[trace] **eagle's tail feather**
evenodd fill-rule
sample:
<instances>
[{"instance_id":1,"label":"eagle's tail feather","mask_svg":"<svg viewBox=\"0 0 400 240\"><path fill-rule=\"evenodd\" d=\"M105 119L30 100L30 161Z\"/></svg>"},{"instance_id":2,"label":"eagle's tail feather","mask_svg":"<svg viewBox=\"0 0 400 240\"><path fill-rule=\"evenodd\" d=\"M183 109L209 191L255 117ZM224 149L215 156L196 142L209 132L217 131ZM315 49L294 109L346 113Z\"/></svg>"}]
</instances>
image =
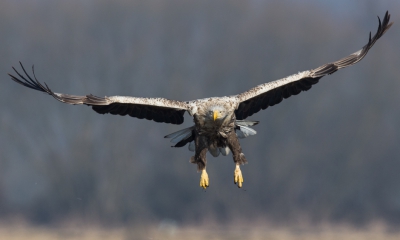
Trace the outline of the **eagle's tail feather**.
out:
<instances>
[{"instance_id":1,"label":"eagle's tail feather","mask_svg":"<svg viewBox=\"0 0 400 240\"><path fill-rule=\"evenodd\" d=\"M229 155L230 151L229 147L227 146L224 148L219 148L219 149L223 156L225 156Z\"/></svg>"},{"instance_id":2,"label":"eagle's tail feather","mask_svg":"<svg viewBox=\"0 0 400 240\"><path fill-rule=\"evenodd\" d=\"M211 154L213 157L218 157L220 153L220 149L217 147L211 147L211 145L208 149L208 150Z\"/></svg>"}]
</instances>

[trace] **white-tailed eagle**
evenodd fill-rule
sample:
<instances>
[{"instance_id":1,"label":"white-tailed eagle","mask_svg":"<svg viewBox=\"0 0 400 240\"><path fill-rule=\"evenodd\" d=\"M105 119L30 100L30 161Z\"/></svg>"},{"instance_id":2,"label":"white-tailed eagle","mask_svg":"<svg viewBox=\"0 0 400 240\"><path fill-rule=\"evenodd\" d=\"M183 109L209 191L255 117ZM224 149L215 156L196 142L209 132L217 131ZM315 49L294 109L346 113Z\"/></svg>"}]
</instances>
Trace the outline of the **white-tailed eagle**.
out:
<instances>
[{"instance_id":1,"label":"white-tailed eagle","mask_svg":"<svg viewBox=\"0 0 400 240\"><path fill-rule=\"evenodd\" d=\"M209 186L209 180L206 170L206 154L208 150L216 158L219 154L228 155L231 151L236 165L234 172L234 182L238 187L242 187L243 179L240 166L247 162L237 138L244 138L257 133L251 127L259 122L245 120L246 118L260 111L279 103L284 99L308 90L324 76L333 73L342 68L348 67L362 60L373 45L394 23L389 23L390 15L386 12L383 21L379 19L379 26L376 33L372 38L370 33L368 43L360 50L335 62L329 63L308 71L304 71L278 80L259 85L247 91L237 95L200 99L189 101L179 101L160 98L141 98L125 96L98 97L93 95L79 96L53 92L46 84L41 84L36 77L32 66L33 77L29 76L21 63L21 67L25 75L23 75L13 68L17 76L9 74L14 81L27 87L49 94L60 102L77 105L82 104L91 106L94 111L101 114L109 113L115 115L129 116L159 122L177 124L182 124L184 120L183 114L187 112L194 118L194 126L179 131L165 136L167 138L172 138L171 142L175 144L174 147L181 147L189 143L189 150L196 152L189 161L197 165L197 169L202 172L199 186L205 189Z\"/></svg>"}]
</instances>

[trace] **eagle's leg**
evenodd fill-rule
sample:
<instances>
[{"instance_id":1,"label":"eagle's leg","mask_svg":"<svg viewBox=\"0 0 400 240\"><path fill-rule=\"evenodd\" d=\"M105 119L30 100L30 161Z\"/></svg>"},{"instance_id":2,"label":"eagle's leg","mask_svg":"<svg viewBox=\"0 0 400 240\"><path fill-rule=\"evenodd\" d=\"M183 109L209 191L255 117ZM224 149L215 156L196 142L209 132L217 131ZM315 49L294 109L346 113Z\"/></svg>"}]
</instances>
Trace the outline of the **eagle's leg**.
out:
<instances>
[{"instance_id":1,"label":"eagle's leg","mask_svg":"<svg viewBox=\"0 0 400 240\"><path fill-rule=\"evenodd\" d=\"M243 178L242 173L240 169L240 165L236 165L236 167L234 171L234 181L235 185L237 182L237 185L240 189L242 186L243 182Z\"/></svg>"},{"instance_id":2,"label":"eagle's leg","mask_svg":"<svg viewBox=\"0 0 400 240\"><path fill-rule=\"evenodd\" d=\"M234 171L234 183L240 188L242 187L243 181L243 177L240 169L240 165L247 163L247 161L242 151L239 141L235 132L231 131L227 136L227 144L231 151L233 156L233 159L236 165L236 167Z\"/></svg>"},{"instance_id":3,"label":"eagle's leg","mask_svg":"<svg viewBox=\"0 0 400 240\"><path fill-rule=\"evenodd\" d=\"M206 189L209 185L209 178L205 168L202 171L202 173L200 179L200 187L203 187L201 188Z\"/></svg>"},{"instance_id":4,"label":"eagle's leg","mask_svg":"<svg viewBox=\"0 0 400 240\"><path fill-rule=\"evenodd\" d=\"M206 171L206 162L207 164L206 154L208 150L208 146L206 137L202 136L200 136L196 134L195 139L195 146L196 144L195 151L195 156L192 156L190 162L196 164L197 164L197 170L202 172L200 179L200 187L204 188L205 190L209 185L209 179L208 175Z\"/></svg>"}]
</instances>

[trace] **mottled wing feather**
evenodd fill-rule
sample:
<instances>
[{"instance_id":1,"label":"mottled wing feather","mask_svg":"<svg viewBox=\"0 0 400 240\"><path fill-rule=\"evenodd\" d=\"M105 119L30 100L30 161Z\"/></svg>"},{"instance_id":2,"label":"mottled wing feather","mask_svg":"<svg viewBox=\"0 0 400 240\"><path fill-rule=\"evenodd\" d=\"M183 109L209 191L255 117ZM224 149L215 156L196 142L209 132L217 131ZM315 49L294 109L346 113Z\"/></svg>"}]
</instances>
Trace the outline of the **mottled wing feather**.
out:
<instances>
[{"instance_id":1,"label":"mottled wing feather","mask_svg":"<svg viewBox=\"0 0 400 240\"><path fill-rule=\"evenodd\" d=\"M238 108L235 112L237 120L241 120L246 118L261 110L279 103L285 98L299 94L300 92L309 90L314 84L318 83L319 79L326 75L331 74L342 68L350 66L358 62L364 58L368 51L383 34L392 26L393 22L389 24L390 16L387 11L382 23L378 16L379 24L378 30L375 35L371 38L371 32L370 34L368 43L360 50L350 55L335 62L326 64L315 69L298 73L282 79L260 85L236 96L240 102Z\"/></svg>"},{"instance_id":2,"label":"mottled wing feather","mask_svg":"<svg viewBox=\"0 0 400 240\"><path fill-rule=\"evenodd\" d=\"M20 64L25 74L25 76L21 74L14 68L13 68L19 78L10 74L10 77L16 82L26 87L46 93L52 96L59 101L65 103L77 105L78 104L90 105L97 113L104 114L109 113L115 115L127 115L141 119L153 120L157 122L162 122L176 124L181 124L184 120L183 115L188 109L188 105L184 102L160 98L143 98L119 96L103 97L94 96L94 95L79 96L53 92L46 84L41 84L36 78L33 66L32 69L34 79L28 74L22 64Z\"/></svg>"}]
</instances>

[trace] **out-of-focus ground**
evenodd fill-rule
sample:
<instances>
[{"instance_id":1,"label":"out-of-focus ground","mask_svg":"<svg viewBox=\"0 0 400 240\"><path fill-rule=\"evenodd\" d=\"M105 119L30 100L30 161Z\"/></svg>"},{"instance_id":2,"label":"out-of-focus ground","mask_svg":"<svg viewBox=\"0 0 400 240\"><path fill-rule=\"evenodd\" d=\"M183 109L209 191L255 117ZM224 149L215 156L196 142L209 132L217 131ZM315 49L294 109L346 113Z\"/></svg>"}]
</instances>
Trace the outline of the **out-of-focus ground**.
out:
<instances>
[{"instance_id":1,"label":"out-of-focus ground","mask_svg":"<svg viewBox=\"0 0 400 240\"><path fill-rule=\"evenodd\" d=\"M135 226L120 228L107 228L96 226L74 226L44 227L21 224L6 224L4 223L0 225L0 239L15 240L29 239L32 240L53 240L57 239L70 240L93 240L97 239L108 240L125 240L132 239L155 240L161 239L172 240L195 240L199 239L218 240L233 240L237 239L258 240L266 239L273 240L370 240L396 240L400 239L400 231L386 227L384 224L376 223L360 228L353 227L349 225L342 225L320 224L316 226L274 226L270 224L257 224L254 226L236 225L224 226L190 226L180 227L170 223L162 223L157 225Z\"/></svg>"}]
</instances>

